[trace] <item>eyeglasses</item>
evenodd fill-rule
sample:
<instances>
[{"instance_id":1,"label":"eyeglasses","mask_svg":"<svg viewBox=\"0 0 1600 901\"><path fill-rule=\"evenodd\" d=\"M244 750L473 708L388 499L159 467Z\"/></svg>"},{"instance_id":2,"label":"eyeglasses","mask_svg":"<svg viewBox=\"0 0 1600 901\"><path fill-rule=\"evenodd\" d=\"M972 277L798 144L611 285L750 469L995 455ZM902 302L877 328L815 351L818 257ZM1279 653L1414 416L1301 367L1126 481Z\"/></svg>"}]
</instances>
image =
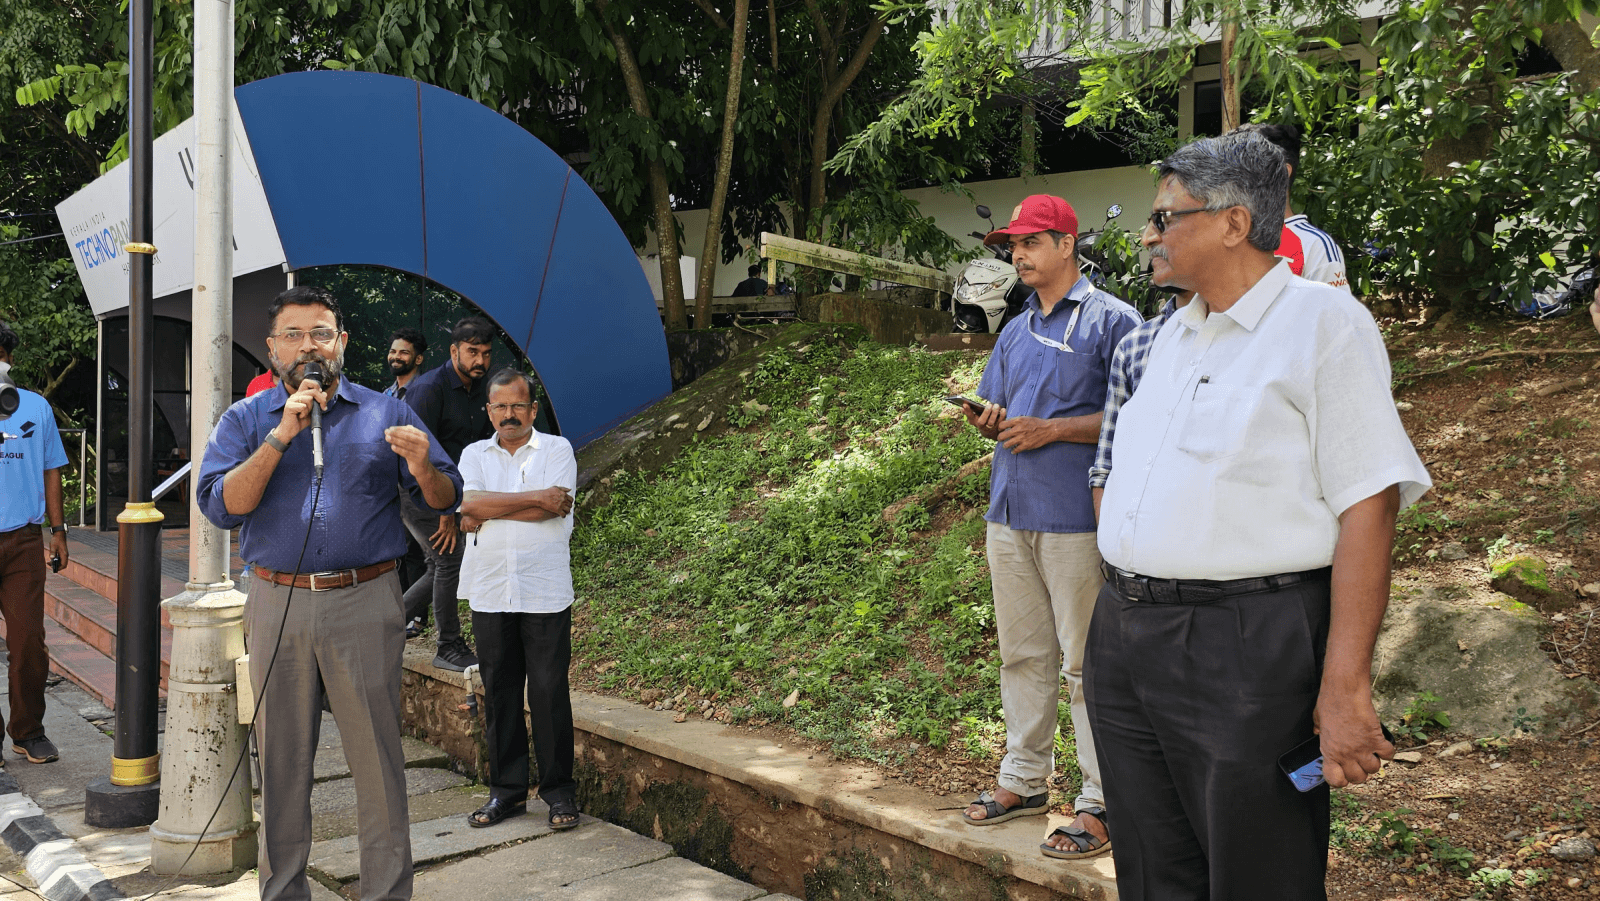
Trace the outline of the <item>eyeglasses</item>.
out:
<instances>
[{"instance_id":1,"label":"eyeglasses","mask_svg":"<svg viewBox=\"0 0 1600 901\"><path fill-rule=\"evenodd\" d=\"M339 332L336 328L317 328L307 331L293 329L284 331L272 336L291 345L300 345L308 334L316 344L323 345L331 344L338 336Z\"/></svg>"},{"instance_id":2,"label":"eyeglasses","mask_svg":"<svg viewBox=\"0 0 1600 901\"><path fill-rule=\"evenodd\" d=\"M1168 227L1171 218L1198 212L1209 211L1205 206L1182 210L1156 210L1152 212L1149 218L1150 223L1158 234L1164 234Z\"/></svg>"},{"instance_id":3,"label":"eyeglasses","mask_svg":"<svg viewBox=\"0 0 1600 901\"><path fill-rule=\"evenodd\" d=\"M530 412L535 404L531 403L514 403L510 404L500 403L490 404L486 407L491 415L498 416L509 411L524 413Z\"/></svg>"}]
</instances>

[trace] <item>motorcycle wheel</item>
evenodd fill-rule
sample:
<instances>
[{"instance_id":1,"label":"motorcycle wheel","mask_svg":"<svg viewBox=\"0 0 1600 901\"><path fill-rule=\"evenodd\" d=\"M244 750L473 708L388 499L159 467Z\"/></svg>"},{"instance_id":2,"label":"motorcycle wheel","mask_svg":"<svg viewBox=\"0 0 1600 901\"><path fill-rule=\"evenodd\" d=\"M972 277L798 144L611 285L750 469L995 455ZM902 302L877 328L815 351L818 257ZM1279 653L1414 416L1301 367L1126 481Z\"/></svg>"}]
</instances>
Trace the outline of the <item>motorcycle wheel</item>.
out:
<instances>
[{"instance_id":1,"label":"motorcycle wheel","mask_svg":"<svg viewBox=\"0 0 1600 901\"><path fill-rule=\"evenodd\" d=\"M988 332L986 318L981 309L968 305L958 304L954 315L953 332L958 333L971 333L982 334Z\"/></svg>"}]
</instances>

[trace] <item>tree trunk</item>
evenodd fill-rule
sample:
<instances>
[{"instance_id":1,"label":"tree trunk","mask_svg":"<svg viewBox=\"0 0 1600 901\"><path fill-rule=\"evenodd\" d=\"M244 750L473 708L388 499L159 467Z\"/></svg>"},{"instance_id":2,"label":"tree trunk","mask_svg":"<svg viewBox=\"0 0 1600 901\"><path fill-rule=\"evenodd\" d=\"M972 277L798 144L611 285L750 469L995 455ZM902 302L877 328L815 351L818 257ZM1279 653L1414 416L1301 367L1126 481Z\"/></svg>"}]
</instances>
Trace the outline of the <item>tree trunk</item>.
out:
<instances>
[{"instance_id":1,"label":"tree trunk","mask_svg":"<svg viewBox=\"0 0 1600 901\"><path fill-rule=\"evenodd\" d=\"M880 15L867 28L859 44L844 70L830 78L815 111L811 135L809 186L806 214L808 235L814 237L820 233L821 226L819 214L827 199L827 183L824 165L829 157L829 137L834 109L862 70L888 20L886 15ZM826 30L819 21L819 31L826 36ZM823 41L827 47L832 41Z\"/></svg>"},{"instance_id":2,"label":"tree trunk","mask_svg":"<svg viewBox=\"0 0 1600 901\"><path fill-rule=\"evenodd\" d=\"M676 221L671 206L671 197L665 165L658 155L647 163L646 170L658 248L666 330L679 330L688 328L680 266L681 251L678 243ZM641 72L627 37L606 19L607 0L596 0L602 26L618 53L618 60L633 111L644 119L654 122Z\"/></svg>"},{"instance_id":3,"label":"tree trunk","mask_svg":"<svg viewBox=\"0 0 1600 901\"><path fill-rule=\"evenodd\" d=\"M1238 78L1238 63L1234 56L1239 30L1238 9L1230 3L1224 13L1221 37L1221 60L1222 132L1225 134L1239 127L1241 121L1240 96Z\"/></svg>"},{"instance_id":4,"label":"tree trunk","mask_svg":"<svg viewBox=\"0 0 1600 901\"><path fill-rule=\"evenodd\" d=\"M1600 50L1591 42L1588 31L1575 20L1567 19L1561 21L1542 25L1543 45L1559 62L1563 69L1575 72L1572 83L1574 94L1583 95L1600 91Z\"/></svg>"},{"instance_id":5,"label":"tree trunk","mask_svg":"<svg viewBox=\"0 0 1600 901\"><path fill-rule=\"evenodd\" d=\"M711 304L716 271L720 256L720 232L732 167L746 37L749 0L736 0L722 138L718 156L715 182L705 232L697 283L695 327L704 329L711 327Z\"/></svg>"}]
</instances>

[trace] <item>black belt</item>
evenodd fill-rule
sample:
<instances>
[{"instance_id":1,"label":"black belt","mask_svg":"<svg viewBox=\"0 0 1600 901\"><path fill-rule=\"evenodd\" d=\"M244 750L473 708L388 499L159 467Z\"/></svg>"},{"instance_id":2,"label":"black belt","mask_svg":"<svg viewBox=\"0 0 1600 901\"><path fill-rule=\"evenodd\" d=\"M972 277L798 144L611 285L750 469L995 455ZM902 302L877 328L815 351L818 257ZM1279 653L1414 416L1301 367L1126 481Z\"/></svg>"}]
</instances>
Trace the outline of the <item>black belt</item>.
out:
<instances>
[{"instance_id":1,"label":"black belt","mask_svg":"<svg viewBox=\"0 0 1600 901\"><path fill-rule=\"evenodd\" d=\"M1161 604L1207 604L1238 596L1275 591L1298 584L1310 582L1325 582L1331 580L1331 566L1307 571L1223 581L1175 579L1160 579L1123 571L1102 562L1101 569L1107 581L1121 596L1130 601Z\"/></svg>"}]
</instances>

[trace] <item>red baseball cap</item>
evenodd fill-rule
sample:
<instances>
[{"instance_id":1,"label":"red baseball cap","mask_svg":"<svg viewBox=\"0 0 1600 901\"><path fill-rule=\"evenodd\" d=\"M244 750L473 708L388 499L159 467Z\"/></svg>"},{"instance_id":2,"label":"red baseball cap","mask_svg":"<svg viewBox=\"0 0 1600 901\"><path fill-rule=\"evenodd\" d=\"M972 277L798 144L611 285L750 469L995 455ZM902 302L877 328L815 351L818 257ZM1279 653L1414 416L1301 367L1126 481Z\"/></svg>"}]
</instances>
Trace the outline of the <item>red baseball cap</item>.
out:
<instances>
[{"instance_id":1,"label":"red baseball cap","mask_svg":"<svg viewBox=\"0 0 1600 901\"><path fill-rule=\"evenodd\" d=\"M993 246L1004 242L1007 236L1033 234L1052 230L1078 237L1078 219L1072 206L1062 198L1050 195L1039 194L1027 197L1013 210L1009 227L991 232L984 239L984 245Z\"/></svg>"}]
</instances>

